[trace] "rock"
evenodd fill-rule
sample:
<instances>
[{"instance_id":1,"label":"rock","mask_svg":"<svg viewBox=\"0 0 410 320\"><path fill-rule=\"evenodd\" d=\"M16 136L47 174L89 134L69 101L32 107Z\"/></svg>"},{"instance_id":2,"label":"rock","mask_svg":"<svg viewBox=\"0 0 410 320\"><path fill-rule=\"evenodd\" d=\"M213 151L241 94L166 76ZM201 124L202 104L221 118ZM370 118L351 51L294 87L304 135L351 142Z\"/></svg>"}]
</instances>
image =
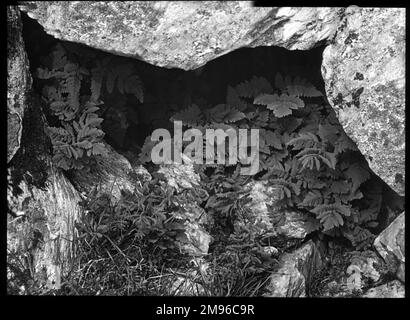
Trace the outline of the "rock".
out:
<instances>
[{"instance_id":1,"label":"rock","mask_svg":"<svg viewBox=\"0 0 410 320\"><path fill-rule=\"evenodd\" d=\"M7 246L8 252L7 261L10 269L8 282L21 281L21 275L30 270L30 279L36 283L37 290L60 289L61 277L70 272L71 262L74 257L72 242L76 234L75 223L82 211L79 205L81 198L79 194L61 172L49 167L48 178L44 189L28 184L23 179L18 186L21 192L16 196L9 192L9 206L11 211L18 212L17 218L7 214ZM18 268L23 268L17 273ZM20 260L20 264L15 263Z\"/></svg>"},{"instance_id":2,"label":"rock","mask_svg":"<svg viewBox=\"0 0 410 320\"><path fill-rule=\"evenodd\" d=\"M405 248L405 228L404 211L383 231L377 237L374 242L374 246L378 252L388 265L393 268L392 272L397 274L398 278L404 283Z\"/></svg>"},{"instance_id":3,"label":"rock","mask_svg":"<svg viewBox=\"0 0 410 320\"><path fill-rule=\"evenodd\" d=\"M212 241L212 237L208 233L200 224L193 222L189 221L185 223L186 228L185 232L187 239L187 243L182 243L181 247L183 251L195 256L206 255L209 249L209 245Z\"/></svg>"},{"instance_id":4,"label":"rock","mask_svg":"<svg viewBox=\"0 0 410 320\"><path fill-rule=\"evenodd\" d=\"M267 8L254 8L251 1L209 2L182 2L176 1L150 2L96 2L92 3L70 2L65 3L51 2L25 1L20 7L32 18L37 20L44 28L46 32L58 39L81 43L94 48L120 55L133 57L161 67L189 70L195 69L220 56L242 47L271 46L279 46L292 50L307 50L332 39L339 23L344 9L335 8L279 7Z\"/></svg>"},{"instance_id":5,"label":"rock","mask_svg":"<svg viewBox=\"0 0 410 320\"><path fill-rule=\"evenodd\" d=\"M275 224L275 229L278 235L281 235L285 237L290 238L304 239L308 232L306 225L306 220L302 212L297 211L293 211L287 210L284 214L284 218L276 226Z\"/></svg>"},{"instance_id":6,"label":"rock","mask_svg":"<svg viewBox=\"0 0 410 320\"><path fill-rule=\"evenodd\" d=\"M274 236L282 236L286 238L304 239L308 232L308 228L306 226L306 220L304 214L298 211L284 210L280 209L276 203L279 200L277 187L269 185L269 181L254 181L247 184L246 188L250 190L250 197L252 201L245 205L254 217L256 222L261 230L260 233L264 233L268 231Z\"/></svg>"},{"instance_id":7,"label":"rock","mask_svg":"<svg viewBox=\"0 0 410 320\"><path fill-rule=\"evenodd\" d=\"M71 170L70 179L78 191L88 196L93 190L97 191L96 197L104 193L107 193L111 195L113 201L119 200L121 196L121 190L134 191L136 186L136 181L133 180L131 174L133 170L129 162L125 157L118 153L108 144L104 142L105 146L108 151L106 155L95 157L96 163L88 173L83 170ZM138 175L138 170L135 174ZM142 176L143 178L146 174Z\"/></svg>"},{"instance_id":8,"label":"rock","mask_svg":"<svg viewBox=\"0 0 410 320\"><path fill-rule=\"evenodd\" d=\"M32 79L29 70L29 64L22 36L22 24L19 9L15 6L7 6L7 95L7 162L10 162L20 146L22 130L22 123L29 93L32 83Z\"/></svg>"},{"instance_id":9,"label":"rock","mask_svg":"<svg viewBox=\"0 0 410 320\"><path fill-rule=\"evenodd\" d=\"M200 198L198 191L200 181L200 177L194 170L193 164L188 157L183 156L185 164L171 164L161 165L158 171L165 179L168 185L175 190L178 194L182 194L183 192L190 191L190 194L196 196L185 196L183 202L178 204L178 209L171 214L178 219L184 221L185 231L185 237L178 242L180 249L184 252L194 256L202 256L208 253L209 246L213 239L211 235L206 231L205 226L212 224L212 218L200 207L198 202Z\"/></svg>"},{"instance_id":10,"label":"rock","mask_svg":"<svg viewBox=\"0 0 410 320\"><path fill-rule=\"evenodd\" d=\"M326 297L359 297L370 287L377 285L387 277L389 272L387 267L382 258L378 255L376 251L371 250L359 251L346 251L342 253L335 250L335 255L330 258L331 263L327 267L326 271L327 275L324 279L320 279L320 290L317 296Z\"/></svg>"},{"instance_id":11,"label":"rock","mask_svg":"<svg viewBox=\"0 0 410 320\"><path fill-rule=\"evenodd\" d=\"M315 244L310 239L306 244L291 253L286 253L280 258L279 265L279 269L270 276L269 284L267 286L268 293L263 295L267 297L306 297L306 289L314 273L320 269L322 264L320 254Z\"/></svg>"},{"instance_id":12,"label":"rock","mask_svg":"<svg viewBox=\"0 0 410 320\"><path fill-rule=\"evenodd\" d=\"M178 191L185 189L190 189L199 186L200 179L199 175L195 173L194 168L192 164L188 163L189 164L183 164L177 165L173 164L169 165L162 165L158 172L159 173L164 175L167 180L168 184L173 187ZM189 159L183 155L185 161L188 161Z\"/></svg>"},{"instance_id":13,"label":"rock","mask_svg":"<svg viewBox=\"0 0 410 320\"><path fill-rule=\"evenodd\" d=\"M21 136L21 146L18 150L9 164L8 187L7 242L8 250L7 256L8 272L8 288L11 293L39 294L50 289L59 289L61 277L66 275L72 265L73 251L73 241L76 235L75 222L82 212L81 208L78 203L81 199L80 195L63 173L53 166L50 153L50 142L44 131L46 121L40 105L40 100L30 95L24 113L24 123ZM16 292L15 286L23 288L21 292Z\"/></svg>"},{"instance_id":14,"label":"rock","mask_svg":"<svg viewBox=\"0 0 410 320\"><path fill-rule=\"evenodd\" d=\"M370 168L400 195L404 195L405 165L405 36L405 8L367 8L349 7L345 13L345 17L338 30L334 42L325 49L323 53L322 73L325 83L328 100L335 110L341 124L348 135L356 144L368 161Z\"/></svg>"},{"instance_id":15,"label":"rock","mask_svg":"<svg viewBox=\"0 0 410 320\"><path fill-rule=\"evenodd\" d=\"M397 280L395 280L386 284L373 288L370 289L361 297L366 298L404 298L405 296L405 289L404 285Z\"/></svg>"}]
</instances>

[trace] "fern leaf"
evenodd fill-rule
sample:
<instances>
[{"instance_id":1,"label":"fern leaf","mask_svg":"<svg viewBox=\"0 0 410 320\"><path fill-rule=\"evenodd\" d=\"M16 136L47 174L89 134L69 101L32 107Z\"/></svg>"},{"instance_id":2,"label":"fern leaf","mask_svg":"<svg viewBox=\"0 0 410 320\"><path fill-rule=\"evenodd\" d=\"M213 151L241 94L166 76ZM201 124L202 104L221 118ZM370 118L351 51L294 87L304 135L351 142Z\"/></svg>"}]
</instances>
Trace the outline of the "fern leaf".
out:
<instances>
[{"instance_id":1,"label":"fern leaf","mask_svg":"<svg viewBox=\"0 0 410 320\"><path fill-rule=\"evenodd\" d=\"M266 79L262 77L258 77L254 76L253 78L249 80L239 84L235 87L235 91L237 92L238 96L248 98L253 98L261 94L262 93L270 94L273 90L270 84Z\"/></svg>"},{"instance_id":2,"label":"fern leaf","mask_svg":"<svg viewBox=\"0 0 410 320\"><path fill-rule=\"evenodd\" d=\"M275 132L268 130L263 129L259 129L259 133L260 137L259 136L259 141L267 145L267 146L271 146L275 148L276 149L282 150L283 148L281 141L280 136L277 132Z\"/></svg>"},{"instance_id":3,"label":"fern leaf","mask_svg":"<svg viewBox=\"0 0 410 320\"><path fill-rule=\"evenodd\" d=\"M189 107L188 108L177 113L171 117L170 121L181 121L185 125L192 126L196 126L201 123L202 119L202 115L201 111L197 105L194 104Z\"/></svg>"},{"instance_id":4,"label":"fern leaf","mask_svg":"<svg viewBox=\"0 0 410 320\"><path fill-rule=\"evenodd\" d=\"M142 82L138 75L134 74L129 77L128 77L127 81L125 85L125 91L128 93L135 95L138 100L143 104L144 96L142 88Z\"/></svg>"},{"instance_id":5,"label":"fern leaf","mask_svg":"<svg viewBox=\"0 0 410 320\"><path fill-rule=\"evenodd\" d=\"M266 105L269 110L272 110L274 115L279 118L292 114L292 109L299 109L304 107L304 102L299 98L294 96L290 96L286 94L279 95L275 94L271 95L272 94L262 94L255 98L253 103L256 104Z\"/></svg>"},{"instance_id":6,"label":"fern leaf","mask_svg":"<svg viewBox=\"0 0 410 320\"><path fill-rule=\"evenodd\" d=\"M314 87L314 86L304 79L303 79L298 76L292 81L291 76L287 76L284 79L281 74L277 73L275 77L275 87L281 90L281 92L286 92L292 96L315 97L319 97L323 94Z\"/></svg>"},{"instance_id":7,"label":"fern leaf","mask_svg":"<svg viewBox=\"0 0 410 320\"><path fill-rule=\"evenodd\" d=\"M91 94L91 101L98 101L100 97L104 74L104 70L99 64L91 70L91 88L90 86Z\"/></svg>"},{"instance_id":8,"label":"fern leaf","mask_svg":"<svg viewBox=\"0 0 410 320\"><path fill-rule=\"evenodd\" d=\"M223 122L228 123L233 123L241 120L247 117L245 115L244 113L239 111L240 110L231 109L224 117Z\"/></svg>"},{"instance_id":9,"label":"fern leaf","mask_svg":"<svg viewBox=\"0 0 410 320\"><path fill-rule=\"evenodd\" d=\"M226 104L238 110L239 111L243 111L246 109L247 105L240 97L235 89L230 86L228 86L227 91Z\"/></svg>"},{"instance_id":10,"label":"fern leaf","mask_svg":"<svg viewBox=\"0 0 410 320\"><path fill-rule=\"evenodd\" d=\"M308 192L302 202L297 205L300 207L314 207L323 204L323 198L322 193L318 190L312 190Z\"/></svg>"},{"instance_id":11,"label":"fern leaf","mask_svg":"<svg viewBox=\"0 0 410 320\"><path fill-rule=\"evenodd\" d=\"M95 155L106 155L108 151L103 143L99 142L100 143L94 143L92 146L92 154Z\"/></svg>"},{"instance_id":12,"label":"fern leaf","mask_svg":"<svg viewBox=\"0 0 410 320\"><path fill-rule=\"evenodd\" d=\"M288 146L293 146L293 150L299 150L305 148L312 148L318 145L319 141L316 135L310 132L300 134L298 137L296 137L290 140L285 144Z\"/></svg>"}]
</instances>

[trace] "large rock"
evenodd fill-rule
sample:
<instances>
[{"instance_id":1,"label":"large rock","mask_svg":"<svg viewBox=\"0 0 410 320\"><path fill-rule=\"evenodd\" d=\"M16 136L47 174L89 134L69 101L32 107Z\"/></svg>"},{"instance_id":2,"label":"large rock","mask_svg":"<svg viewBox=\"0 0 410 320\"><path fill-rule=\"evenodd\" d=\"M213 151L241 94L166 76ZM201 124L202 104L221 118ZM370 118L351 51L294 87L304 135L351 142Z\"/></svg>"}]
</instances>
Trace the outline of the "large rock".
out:
<instances>
[{"instance_id":1,"label":"large rock","mask_svg":"<svg viewBox=\"0 0 410 320\"><path fill-rule=\"evenodd\" d=\"M322 265L322 261L319 251L314 243L311 240L292 253L286 253L280 258L278 270L271 275L267 287L268 292L263 296L272 297L306 297L306 289L310 282L314 273L320 269Z\"/></svg>"},{"instance_id":2,"label":"large rock","mask_svg":"<svg viewBox=\"0 0 410 320\"><path fill-rule=\"evenodd\" d=\"M194 69L217 57L242 47L270 46L274 45L293 50L307 50L332 39L344 9L328 8L286 7L282 8L254 8L251 1L231 1L227 2L215 1L195 2L161 1L109 2L50 2L28 1L19 6L32 18L36 19L44 28L46 32L59 39L81 43L99 49L121 55L137 58L158 66L170 68Z\"/></svg>"},{"instance_id":3,"label":"large rock","mask_svg":"<svg viewBox=\"0 0 410 320\"><path fill-rule=\"evenodd\" d=\"M7 215L7 248L8 252L9 280L16 284L23 280L20 275L29 270L31 279L36 285L36 290L60 289L61 277L69 273L75 253L73 243L76 233L75 224L82 211L79 202L82 198L61 172L49 167L49 176L46 182L46 186L43 190L22 180L18 186L21 192L16 196L9 192L9 209L16 213L17 217ZM29 288L24 287L23 292L30 293ZM15 263L20 259L20 265Z\"/></svg>"},{"instance_id":4,"label":"large rock","mask_svg":"<svg viewBox=\"0 0 410 320\"><path fill-rule=\"evenodd\" d=\"M404 196L405 161L405 9L383 8L364 8L350 7L346 10L344 20L339 28L333 44L329 45L323 53L322 73L325 83L327 96L330 103L334 108L345 131L355 142L368 161L371 169L399 194Z\"/></svg>"},{"instance_id":5,"label":"large rock","mask_svg":"<svg viewBox=\"0 0 410 320\"><path fill-rule=\"evenodd\" d=\"M14 6L7 6L7 95L7 126L8 130L7 135L7 162L9 162L18 150L20 146L22 130L22 121L27 103L28 95L31 88L32 80L29 70L29 64L25 50L24 42L22 36L22 24L19 9Z\"/></svg>"},{"instance_id":6,"label":"large rock","mask_svg":"<svg viewBox=\"0 0 410 320\"><path fill-rule=\"evenodd\" d=\"M394 270L392 270L404 284L405 280L404 276L405 264L405 224L404 211L382 232L379 235L374 242L374 246L385 261Z\"/></svg>"}]
</instances>

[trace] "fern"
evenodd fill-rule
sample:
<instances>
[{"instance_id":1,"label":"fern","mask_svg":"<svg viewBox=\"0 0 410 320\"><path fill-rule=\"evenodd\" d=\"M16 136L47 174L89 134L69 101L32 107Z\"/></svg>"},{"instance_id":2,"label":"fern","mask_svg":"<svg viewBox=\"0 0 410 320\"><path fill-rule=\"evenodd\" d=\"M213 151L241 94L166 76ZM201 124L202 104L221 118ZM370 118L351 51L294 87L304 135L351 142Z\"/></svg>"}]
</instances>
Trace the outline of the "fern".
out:
<instances>
[{"instance_id":1,"label":"fern","mask_svg":"<svg viewBox=\"0 0 410 320\"><path fill-rule=\"evenodd\" d=\"M273 90L273 89L271 85L266 79L262 77L258 77L254 76L253 78L247 81L245 81L237 85L234 89L239 97L250 98L254 98L260 94L263 93L270 94Z\"/></svg>"},{"instance_id":2,"label":"fern","mask_svg":"<svg viewBox=\"0 0 410 320\"><path fill-rule=\"evenodd\" d=\"M273 111L273 113L276 117L281 118L292 114L292 109L299 109L304 107L304 102L300 98L283 93L282 95L274 94L273 95L269 94L263 94L256 97L253 103L255 104L266 105L268 109Z\"/></svg>"},{"instance_id":3,"label":"fern","mask_svg":"<svg viewBox=\"0 0 410 320\"><path fill-rule=\"evenodd\" d=\"M302 164L302 169L307 168L313 170L315 167L318 172L320 169L320 162L325 163L330 169L335 169L337 160L334 154L329 152L323 151L322 149L314 148L305 148L299 152L296 156Z\"/></svg>"},{"instance_id":4,"label":"fern","mask_svg":"<svg viewBox=\"0 0 410 320\"><path fill-rule=\"evenodd\" d=\"M105 133L99 128L103 120L95 113L99 110L98 103L98 94L94 94L90 101L84 102L84 97L80 97L80 90L84 77L90 76L90 72L79 64L70 60L68 52L59 43L51 54L49 68L39 68L36 75L39 79L46 80L53 80L53 85L45 85L42 90L49 105L52 114L58 117L60 121L61 127L49 127L47 131L53 147L53 160L57 166L65 170L73 169L89 169L90 157L106 154L107 150L102 141ZM94 86L93 90L99 90Z\"/></svg>"},{"instance_id":5,"label":"fern","mask_svg":"<svg viewBox=\"0 0 410 320\"><path fill-rule=\"evenodd\" d=\"M291 198L292 194L292 192L297 195L301 194L300 193L300 184L296 184L292 182L287 181L284 179L278 178L280 179L273 179L269 180L272 186L276 186L279 187L279 199L281 200L285 198Z\"/></svg>"},{"instance_id":6,"label":"fern","mask_svg":"<svg viewBox=\"0 0 410 320\"><path fill-rule=\"evenodd\" d=\"M117 64L110 68L107 73L106 85L106 89L108 93L112 93L116 84L117 84L117 88L122 95L126 93L135 95L142 104L144 98L142 88L142 83L138 75L134 72L132 64Z\"/></svg>"},{"instance_id":7,"label":"fern","mask_svg":"<svg viewBox=\"0 0 410 320\"><path fill-rule=\"evenodd\" d=\"M304 79L297 77L292 81L291 77L287 75L284 79L279 72L275 77L275 87L279 89L283 92L287 92L290 96L315 97L321 97L322 93L315 88L314 86Z\"/></svg>"},{"instance_id":8,"label":"fern","mask_svg":"<svg viewBox=\"0 0 410 320\"><path fill-rule=\"evenodd\" d=\"M308 192L304 198L303 201L298 204L298 207L315 207L323 204L323 200L324 201L322 193L318 190L312 190Z\"/></svg>"},{"instance_id":9,"label":"fern","mask_svg":"<svg viewBox=\"0 0 410 320\"><path fill-rule=\"evenodd\" d=\"M315 208L310 210L310 212L314 213L319 220L322 224L324 228L323 230L326 231L330 230L336 227L343 226L344 223L343 216L347 217L351 214L350 208L345 206L338 203L333 204L324 204L316 206Z\"/></svg>"},{"instance_id":10,"label":"fern","mask_svg":"<svg viewBox=\"0 0 410 320\"><path fill-rule=\"evenodd\" d=\"M99 155L105 155L107 151L105 145L101 142L105 132L97 128L103 120L94 113L98 108L89 104L83 111L78 121L68 122L62 122L63 128L49 127L47 130L52 142L54 155L53 159L57 166L65 170L68 170L74 168L80 169L84 167L79 160L85 156L89 157Z\"/></svg>"},{"instance_id":11,"label":"fern","mask_svg":"<svg viewBox=\"0 0 410 320\"><path fill-rule=\"evenodd\" d=\"M306 132L308 133L303 133L296 137L290 140L285 144L288 146L293 146L293 150L298 150L306 148L312 148L320 146L319 140L315 134L310 132Z\"/></svg>"},{"instance_id":12,"label":"fern","mask_svg":"<svg viewBox=\"0 0 410 320\"><path fill-rule=\"evenodd\" d=\"M175 114L170 118L170 121L182 121L183 124L189 126L189 127L193 127L201 125L203 122L202 115L201 111L197 105L194 104L190 106L190 107Z\"/></svg>"},{"instance_id":13,"label":"fern","mask_svg":"<svg viewBox=\"0 0 410 320\"><path fill-rule=\"evenodd\" d=\"M368 178L368 172L361 160L351 156L350 152L357 149L343 131L332 113L323 104L313 103L305 104L305 98L321 97L321 93L305 80L277 75L274 88L263 78L254 77L233 87L227 88L226 104L218 104L212 108L202 109L194 105L175 114L170 120L179 120L189 127L196 127L203 131L207 128L222 129L235 128L259 128L259 155L261 179L268 179L270 185L276 187L279 206L296 206L302 209L310 210L306 217L310 231L318 230L321 226L323 232L329 235L340 235L340 230L350 230L357 225L366 228L374 225L376 208L364 204L366 198L359 188ZM211 195L207 204L208 209L218 208L218 212L225 216L231 216L237 209L232 204L233 193L229 191L219 191L212 194L210 185L209 190ZM214 169L207 173L209 178L217 180L223 179L224 167L216 165L200 165L199 171L203 173L205 167ZM352 202L356 205L358 200L361 204L361 209L352 208ZM150 150L149 145L145 144L143 149ZM238 177L238 165L235 171Z\"/></svg>"}]
</instances>

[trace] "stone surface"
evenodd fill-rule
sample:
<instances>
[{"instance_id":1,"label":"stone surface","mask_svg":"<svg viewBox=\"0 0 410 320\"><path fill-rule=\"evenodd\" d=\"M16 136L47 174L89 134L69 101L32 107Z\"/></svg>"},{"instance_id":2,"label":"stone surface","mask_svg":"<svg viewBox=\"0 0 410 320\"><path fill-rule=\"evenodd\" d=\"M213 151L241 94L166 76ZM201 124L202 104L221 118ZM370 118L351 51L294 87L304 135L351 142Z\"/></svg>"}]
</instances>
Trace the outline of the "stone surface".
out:
<instances>
[{"instance_id":1,"label":"stone surface","mask_svg":"<svg viewBox=\"0 0 410 320\"><path fill-rule=\"evenodd\" d=\"M206 231L205 226L212 223L212 218L200 207L197 197L186 196L178 209L171 214L176 218L184 221L185 231L185 238L179 240L178 244L183 252L187 253L194 256L202 256L208 254L209 246L213 239L211 235ZM168 185L174 189L176 193L182 194L188 190L193 194L200 197L196 191L199 187L200 181L200 176L194 170L193 164L190 159L183 155L185 164L172 164L160 165L159 174L163 175Z\"/></svg>"},{"instance_id":2,"label":"stone surface","mask_svg":"<svg viewBox=\"0 0 410 320\"><path fill-rule=\"evenodd\" d=\"M405 281L404 277L405 263L405 220L404 216L405 214L404 212L398 216L386 229L381 232L374 242L374 246L378 252L387 263L394 268L393 272L397 274L398 278L403 282Z\"/></svg>"},{"instance_id":3,"label":"stone surface","mask_svg":"<svg viewBox=\"0 0 410 320\"><path fill-rule=\"evenodd\" d=\"M256 181L248 183L247 187L250 191L250 198L253 200L246 205L249 210L255 217L261 231L260 233L264 233L268 231L274 236L282 236L286 238L290 238L303 239L307 235L308 231L303 213L297 211L285 210L279 209L276 203L279 200L277 187L269 185L269 181Z\"/></svg>"},{"instance_id":4,"label":"stone surface","mask_svg":"<svg viewBox=\"0 0 410 320\"><path fill-rule=\"evenodd\" d=\"M231 1L227 2L213 1L196 2L164 1L106 2L52 2L26 1L19 7L41 24L47 33L59 39L81 43L99 49L121 55L137 58L155 65L168 68L181 68L187 70L199 68L207 62L236 49L243 47L270 46L274 45L293 50L307 50L332 39L339 23L344 9L332 8L284 7L262 8L254 8L251 1Z\"/></svg>"},{"instance_id":5,"label":"stone surface","mask_svg":"<svg viewBox=\"0 0 410 320\"><path fill-rule=\"evenodd\" d=\"M320 254L315 244L310 240L301 247L291 253L286 253L280 258L278 270L273 273L270 277L269 283L267 286L268 293L263 296L272 297L306 297L306 288L308 285L314 272L320 269L322 264Z\"/></svg>"},{"instance_id":6,"label":"stone surface","mask_svg":"<svg viewBox=\"0 0 410 320\"><path fill-rule=\"evenodd\" d=\"M8 291L12 294L40 294L50 289L58 289L60 285L62 276L66 275L72 265L73 251L73 240L76 234L75 223L82 211L78 203L81 199L80 195L63 173L53 166L50 153L50 143L44 129L46 122L41 106L41 101L30 95L24 113L24 123L21 136L21 145L8 165L8 174L7 199L8 203L7 222L7 243ZM16 292L16 286L20 286L20 291Z\"/></svg>"},{"instance_id":7,"label":"stone surface","mask_svg":"<svg viewBox=\"0 0 410 320\"><path fill-rule=\"evenodd\" d=\"M361 297L366 298L404 298L405 296L405 289L404 285L397 280L395 280L386 284L373 288L370 289Z\"/></svg>"},{"instance_id":8,"label":"stone surface","mask_svg":"<svg viewBox=\"0 0 410 320\"><path fill-rule=\"evenodd\" d=\"M90 194L92 191L96 190L97 192L96 196L105 193L112 195L112 199L119 200L121 196L121 190L126 190L131 192L135 191L136 183L132 178L130 174L134 171L129 162L126 158L115 151L109 144L105 143L105 145L108 151L106 155L95 157L96 163L90 171L86 172L83 170L73 170L70 175L70 178L77 190L86 195ZM145 179L143 174L141 179Z\"/></svg>"},{"instance_id":9,"label":"stone surface","mask_svg":"<svg viewBox=\"0 0 410 320\"><path fill-rule=\"evenodd\" d=\"M10 192L8 199L10 210L18 213L17 218L7 214L7 245L8 255L7 259L8 265L12 271L9 276L18 278L10 281L19 281L21 276L15 269L16 258L20 260L19 268L23 268L20 272L30 271L30 278L37 283L37 289L59 289L61 284L61 277L69 271L71 262L74 256L72 242L76 234L75 223L82 211L78 203L81 199L79 194L61 172L50 167L46 186L43 190L22 180L19 185L21 192L17 197Z\"/></svg>"},{"instance_id":10,"label":"stone surface","mask_svg":"<svg viewBox=\"0 0 410 320\"><path fill-rule=\"evenodd\" d=\"M359 150L364 154L369 163L370 168L400 195L404 195L405 163L405 8L360 8L353 6L346 9L344 19L339 28L333 44L326 47L323 54L322 73L324 80L328 99L338 115L339 120L345 131L358 146Z\"/></svg>"},{"instance_id":11,"label":"stone surface","mask_svg":"<svg viewBox=\"0 0 410 320\"><path fill-rule=\"evenodd\" d=\"M31 88L32 80L29 70L29 64L22 36L22 24L19 9L14 6L7 6L7 95L7 125L8 129L7 136L7 163L11 160L20 146L22 130L22 121L27 102L27 97Z\"/></svg>"}]
</instances>

